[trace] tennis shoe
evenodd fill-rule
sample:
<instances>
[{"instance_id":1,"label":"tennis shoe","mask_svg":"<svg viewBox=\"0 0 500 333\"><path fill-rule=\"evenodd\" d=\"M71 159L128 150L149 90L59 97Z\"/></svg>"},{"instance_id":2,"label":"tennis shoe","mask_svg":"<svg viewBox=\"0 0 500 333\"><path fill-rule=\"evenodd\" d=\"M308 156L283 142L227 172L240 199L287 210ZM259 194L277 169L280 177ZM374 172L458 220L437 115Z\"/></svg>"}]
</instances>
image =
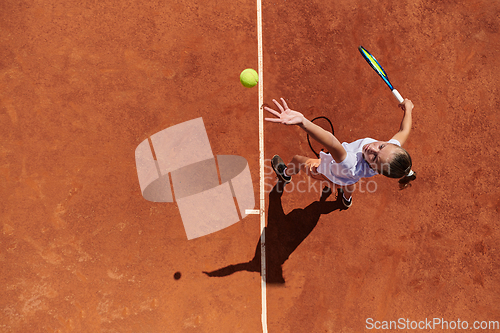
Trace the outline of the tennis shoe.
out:
<instances>
[{"instance_id":1,"label":"tennis shoe","mask_svg":"<svg viewBox=\"0 0 500 333\"><path fill-rule=\"evenodd\" d=\"M276 174L278 178L286 184L290 182L291 180L291 176L286 176L285 171L287 167L283 160L282 160L280 156L276 155L274 155L271 161L271 163L272 167Z\"/></svg>"},{"instance_id":2,"label":"tennis shoe","mask_svg":"<svg viewBox=\"0 0 500 333\"><path fill-rule=\"evenodd\" d=\"M341 188L339 188L338 191L338 197L340 197L344 206L346 209L350 207L351 207L352 203L352 196L347 200L344 195L344 190Z\"/></svg>"}]
</instances>

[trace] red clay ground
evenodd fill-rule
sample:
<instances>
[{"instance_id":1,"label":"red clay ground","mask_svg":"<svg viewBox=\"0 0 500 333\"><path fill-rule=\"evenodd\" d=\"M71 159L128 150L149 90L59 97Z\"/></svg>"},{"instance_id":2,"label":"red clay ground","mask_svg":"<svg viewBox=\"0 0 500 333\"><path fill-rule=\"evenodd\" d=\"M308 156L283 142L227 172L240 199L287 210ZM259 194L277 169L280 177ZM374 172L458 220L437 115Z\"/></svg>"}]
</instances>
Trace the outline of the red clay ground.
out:
<instances>
[{"instance_id":1,"label":"red clay ground","mask_svg":"<svg viewBox=\"0 0 500 333\"><path fill-rule=\"evenodd\" d=\"M1 140L0 332L261 332L261 304L259 263L253 260L261 232L257 215L217 233L187 242L176 205L151 203L142 198L135 169L134 150L147 137L163 129L197 117L203 117L214 153L245 156L249 163L257 199L259 194L258 89L244 89L237 80L241 69L257 66L256 5L254 1L92 2L8 1L0 6L0 108ZM498 96L500 3L496 1L296 1L263 2L264 96L266 103L281 96L308 117L327 115L334 123L336 136L343 142L368 136L387 140L397 131L402 114L390 92L359 55L357 47L362 44L381 61L399 92L415 102L413 131L407 145L419 177L410 188L400 192L396 181L376 177L377 189L374 193L355 193L353 207L340 211L333 195L321 204L318 193L295 191L267 198L268 222L268 332L365 332L367 317L379 321L405 319L418 321L440 317L448 321L499 321L499 247L498 132L500 100ZM266 159L278 152L286 160L297 154L311 155L304 134L296 128L265 124ZM218 271L221 277L208 277L203 271ZM275 181L271 176L265 181L271 189Z\"/></svg>"}]
</instances>

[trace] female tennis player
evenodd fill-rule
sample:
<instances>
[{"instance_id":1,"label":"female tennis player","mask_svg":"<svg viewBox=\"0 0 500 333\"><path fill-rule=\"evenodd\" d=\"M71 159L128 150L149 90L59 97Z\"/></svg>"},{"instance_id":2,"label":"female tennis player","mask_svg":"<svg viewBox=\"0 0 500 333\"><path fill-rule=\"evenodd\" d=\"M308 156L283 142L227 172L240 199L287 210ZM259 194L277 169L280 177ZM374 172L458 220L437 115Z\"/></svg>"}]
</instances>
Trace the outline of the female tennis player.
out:
<instances>
[{"instance_id":1,"label":"female tennis player","mask_svg":"<svg viewBox=\"0 0 500 333\"><path fill-rule=\"evenodd\" d=\"M285 100L281 98L282 106L278 101L273 100L279 111L267 107L263 108L277 118L266 118L267 121L290 125L297 125L328 150L328 153L321 152L318 160L299 155L295 155L287 166L277 154L272 158L272 166L279 179L285 183L291 182L291 177L303 170L314 179L326 180L331 184L332 189L337 188L339 196L342 195L342 201L345 207L349 208L352 204L352 194L355 189L355 184L361 179L381 174L391 178L399 178L403 184L415 179L416 175L411 169L412 165L411 157L406 150L401 147L406 141L411 131L413 103L406 98L399 106L404 110L404 116L400 126L400 130L388 141L379 141L369 138L360 139L351 143L345 142L341 143L333 134L325 130L308 120L299 112L290 109Z\"/></svg>"}]
</instances>

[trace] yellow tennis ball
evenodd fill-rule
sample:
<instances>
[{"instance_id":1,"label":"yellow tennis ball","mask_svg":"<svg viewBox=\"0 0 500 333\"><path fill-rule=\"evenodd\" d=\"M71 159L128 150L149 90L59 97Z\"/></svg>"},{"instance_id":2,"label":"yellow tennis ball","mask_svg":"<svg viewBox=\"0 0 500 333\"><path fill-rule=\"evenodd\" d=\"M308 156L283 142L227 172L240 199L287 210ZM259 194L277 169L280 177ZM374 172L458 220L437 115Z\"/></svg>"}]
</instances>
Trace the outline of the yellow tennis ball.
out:
<instances>
[{"instance_id":1,"label":"yellow tennis ball","mask_svg":"<svg viewBox=\"0 0 500 333\"><path fill-rule=\"evenodd\" d=\"M244 70L243 70L240 75L240 81L242 85L248 88L254 87L258 82L258 74L254 69L248 68Z\"/></svg>"}]
</instances>

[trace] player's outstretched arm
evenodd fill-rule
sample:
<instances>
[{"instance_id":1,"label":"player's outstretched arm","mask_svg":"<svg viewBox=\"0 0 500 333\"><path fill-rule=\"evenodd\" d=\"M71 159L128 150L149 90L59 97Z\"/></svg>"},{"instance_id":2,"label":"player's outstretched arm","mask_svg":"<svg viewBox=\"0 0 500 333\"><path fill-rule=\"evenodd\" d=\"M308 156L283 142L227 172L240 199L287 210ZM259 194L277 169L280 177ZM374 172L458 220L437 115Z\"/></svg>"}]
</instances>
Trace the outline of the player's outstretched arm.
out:
<instances>
[{"instance_id":1,"label":"player's outstretched arm","mask_svg":"<svg viewBox=\"0 0 500 333\"><path fill-rule=\"evenodd\" d=\"M275 100L273 101L280 111L277 111L268 107L264 107L265 110L276 116L276 118L266 118L266 121L281 123L287 125L298 125L315 140L324 146L332 156L334 160L338 163L344 160L347 154L345 150L337 138L331 133L318 126L307 119L299 112L290 109L283 98L281 99L283 106Z\"/></svg>"},{"instance_id":2,"label":"player's outstretched arm","mask_svg":"<svg viewBox=\"0 0 500 333\"><path fill-rule=\"evenodd\" d=\"M405 143L409 136L411 130L412 124L412 111L414 107L413 103L409 99L405 99L399 106L403 109L404 113L403 119L401 123L399 132L394 135L392 139L394 139L398 140L401 144L402 145Z\"/></svg>"}]
</instances>

